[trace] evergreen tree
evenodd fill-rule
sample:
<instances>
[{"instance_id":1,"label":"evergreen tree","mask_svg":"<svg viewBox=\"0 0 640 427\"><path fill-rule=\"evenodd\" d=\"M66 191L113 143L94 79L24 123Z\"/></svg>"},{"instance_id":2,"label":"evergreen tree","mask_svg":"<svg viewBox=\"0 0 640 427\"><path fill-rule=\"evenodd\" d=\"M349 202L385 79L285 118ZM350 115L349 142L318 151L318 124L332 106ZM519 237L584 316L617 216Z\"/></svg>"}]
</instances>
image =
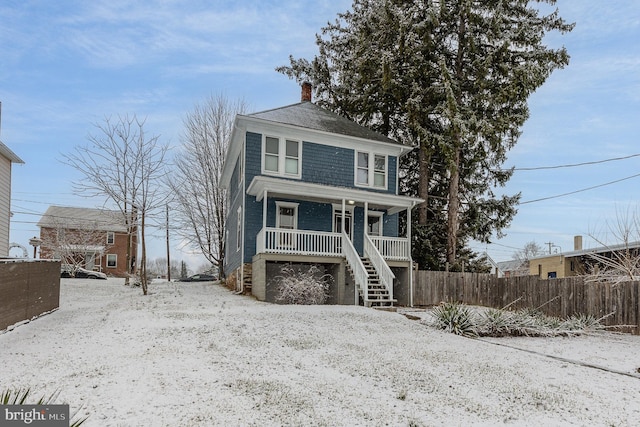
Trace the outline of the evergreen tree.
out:
<instances>
[{"instance_id":1,"label":"evergreen tree","mask_svg":"<svg viewBox=\"0 0 640 427\"><path fill-rule=\"evenodd\" d=\"M425 200L418 208L414 226L414 258L425 268L441 268L447 263L453 268L469 261L475 255L464 248L470 238L485 242L508 226L516 212L519 195L498 195L496 190L506 184L513 171L501 169L509 149L513 147L529 114L527 99L549 76L553 70L566 66L570 60L565 48L550 49L542 41L549 31L569 32L574 27L560 18L557 9L549 14L542 13L545 4L554 5L556 0L447 0L408 1L404 0L354 0L352 10L338 15L336 22L327 24L315 38L320 53L312 60L290 58L290 65L276 69L290 77L313 83L317 103L406 144L416 145L417 149L401 164L402 190Z\"/></svg>"}]
</instances>

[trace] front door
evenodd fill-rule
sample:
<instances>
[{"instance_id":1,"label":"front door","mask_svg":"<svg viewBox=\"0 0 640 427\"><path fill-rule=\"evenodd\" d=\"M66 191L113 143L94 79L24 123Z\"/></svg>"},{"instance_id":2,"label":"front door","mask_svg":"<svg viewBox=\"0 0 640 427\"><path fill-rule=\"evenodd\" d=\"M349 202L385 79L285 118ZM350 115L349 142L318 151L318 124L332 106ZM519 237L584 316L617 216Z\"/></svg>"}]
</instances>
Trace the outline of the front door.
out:
<instances>
[{"instance_id":1,"label":"front door","mask_svg":"<svg viewBox=\"0 0 640 427\"><path fill-rule=\"evenodd\" d=\"M297 209L298 205L294 203L276 202L277 213L276 222L276 227L280 229L289 230L293 230L297 229L297 218L298 214ZM294 247L295 239L292 233L283 232L279 234L278 243L279 247L291 249Z\"/></svg>"},{"instance_id":2,"label":"front door","mask_svg":"<svg viewBox=\"0 0 640 427\"><path fill-rule=\"evenodd\" d=\"M353 240L352 213L351 211L345 211L344 220L345 218L345 226L344 228L346 233L352 241ZM342 218L343 218L341 210L334 210L334 233L342 233Z\"/></svg>"}]
</instances>

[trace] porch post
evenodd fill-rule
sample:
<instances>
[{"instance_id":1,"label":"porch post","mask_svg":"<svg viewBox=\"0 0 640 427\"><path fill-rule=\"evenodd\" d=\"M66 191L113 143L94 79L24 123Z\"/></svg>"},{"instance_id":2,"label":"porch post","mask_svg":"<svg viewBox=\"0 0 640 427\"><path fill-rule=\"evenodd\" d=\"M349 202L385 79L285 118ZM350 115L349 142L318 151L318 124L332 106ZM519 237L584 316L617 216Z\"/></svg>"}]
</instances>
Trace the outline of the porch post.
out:
<instances>
[{"instance_id":1,"label":"porch post","mask_svg":"<svg viewBox=\"0 0 640 427\"><path fill-rule=\"evenodd\" d=\"M411 236L411 206L407 210L407 232L408 248L409 252L408 254L410 261L409 266L410 270L409 271L409 280L410 284L409 289L409 303L410 307L413 307L413 290L414 286L413 279L413 262L411 254L411 246L412 248L411 241L412 243Z\"/></svg>"},{"instance_id":2,"label":"porch post","mask_svg":"<svg viewBox=\"0 0 640 427\"><path fill-rule=\"evenodd\" d=\"M262 229L264 230L266 228L267 216L267 202L268 192L265 188L263 195L263 225Z\"/></svg>"},{"instance_id":3,"label":"porch post","mask_svg":"<svg viewBox=\"0 0 640 427\"><path fill-rule=\"evenodd\" d=\"M364 206L364 225L363 236L365 235L367 234L368 224L368 202L365 201ZM364 237L363 237L363 241L364 241Z\"/></svg>"},{"instance_id":4,"label":"porch post","mask_svg":"<svg viewBox=\"0 0 640 427\"><path fill-rule=\"evenodd\" d=\"M342 213L341 228L341 232L345 232L345 208L346 210L345 204L345 200L343 197L342 202Z\"/></svg>"}]
</instances>

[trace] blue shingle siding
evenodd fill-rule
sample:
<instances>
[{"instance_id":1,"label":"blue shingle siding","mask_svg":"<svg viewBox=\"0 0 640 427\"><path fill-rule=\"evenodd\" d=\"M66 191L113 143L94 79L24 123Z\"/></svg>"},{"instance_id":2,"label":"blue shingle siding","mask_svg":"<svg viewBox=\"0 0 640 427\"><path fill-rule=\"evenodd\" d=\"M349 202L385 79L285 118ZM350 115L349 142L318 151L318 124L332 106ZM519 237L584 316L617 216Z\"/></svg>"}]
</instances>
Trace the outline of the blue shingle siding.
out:
<instances>
[{"instance_id":1,"label":"blue shingle siding","mask_svg":"<svg viewBox=\"0 0 640 427\"><path fill-rule=\"evenodd\" d=\"M302 180L306 182L311 182L326 185L345 187L354 187L354 151L351 149L322 145L310 142L304 142L302 153Z\"/></svg>"},{"instance_id":2,"label":"blue shingle siding","mask_svg":"<svg viewBox=\"0 0 640 427\"><path fill-rule=\"evenodd\" d=\"M245 218L244 255L244 262L250 262L256 253L256 245L257 235L262 228L263 214L262 201L258 202L254 196L247 195L245 199L246 206Z\"/></svg>"},{"instance_id":3,"label":"blue shingle siding","mask_svg":"<svg viewBox=\"0 0 640 427\"><path fill-rule=\"evenodd\" d=\"M396 186L397 164L397 157L393 156L388 156L388 174L387 178L388 184L388 192L396 195Z\"/></svg>"},{"instance_id":4,"label":"blue shingle siding","mask_svg":"<svg viewBox=\"0 0 640 427\"><path fill-rule=\"evenodd\" d=\"M387 237L398 237L399 219L399 214L387 215L385 214L383 218L383 235Z\"/></svg>"},{"instance_id":5,"label":"blue shingle siding","mask_svg":"<svg viewBox=\"0 0 640 427\"><path fill-rule=\"evenodd\" d=\"M234 168L228 191L228 207L226 223L227 235L227 239L225 249L226 250L225 271L227 275L237 268L241 265L241 252L237 250L237 212L242 203L243 190L239 186L241 181L239 177L241 157Z\"/></svg>"},{"instance_id":6,"label":"blue shingle siding","mask_svg":"<svg viewBox=\"0 0 640 427\"><path fill-rule=\"evenodd\" d=\"M276 201L298 203L298 229L303 230L311 230L328 232L332 232L332 205L330 204L290 199L274 198L269 198L268 204L267 221L267 227L276 227Z\"/></svg>"},{"instance_id":7,"label":"blue shingle siding","mask_svg":"<svg viewBox=\"0 0 640 427\"><path fill-rule=\"evenodd\" d=\"M355 153L353 149L349 149L318 144L306 141L303 143L302 160L302 180L306 182L311 182L321 184L351 188L355 188ZM388 156L388 163L387 190L382 190L373 188L359 187L359 189L396 194L397 157L393 156Z\"/></svg>"},{"instance_id":8,"label":"blue shingle siding","mask_svg":"<svg viewBox=\"0 0 640 427\"><path fill-rule=\"evenodd\" d=\"M247 132L246 135L246 145L245 168L245 185L248 186L254 177L261 174L261 165L262 135L257 133Z\"/></svg>"}]
</instances>

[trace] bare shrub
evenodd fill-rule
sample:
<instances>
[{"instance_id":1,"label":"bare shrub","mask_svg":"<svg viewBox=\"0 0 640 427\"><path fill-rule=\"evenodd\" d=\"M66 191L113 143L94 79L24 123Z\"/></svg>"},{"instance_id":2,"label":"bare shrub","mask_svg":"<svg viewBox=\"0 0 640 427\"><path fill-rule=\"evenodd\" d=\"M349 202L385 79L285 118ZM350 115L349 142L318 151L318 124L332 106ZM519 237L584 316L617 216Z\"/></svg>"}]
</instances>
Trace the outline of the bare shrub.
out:
<instances>
[{"instance_id":1,"label":"bare shrub","mask_svg":"<svg viewBox=\"0 0 640 427\"><path fill-rule=\"evenodd\" d=\"M296 267L288 265L281 268L280 275L275 278L279 295L276 300L283 303L288 304L308 305L323 304L327 299L330 286L333 281L333 277L328 274L324 274L317 265L311 265L307 267Z\"/></svg>"}]
</instances>

